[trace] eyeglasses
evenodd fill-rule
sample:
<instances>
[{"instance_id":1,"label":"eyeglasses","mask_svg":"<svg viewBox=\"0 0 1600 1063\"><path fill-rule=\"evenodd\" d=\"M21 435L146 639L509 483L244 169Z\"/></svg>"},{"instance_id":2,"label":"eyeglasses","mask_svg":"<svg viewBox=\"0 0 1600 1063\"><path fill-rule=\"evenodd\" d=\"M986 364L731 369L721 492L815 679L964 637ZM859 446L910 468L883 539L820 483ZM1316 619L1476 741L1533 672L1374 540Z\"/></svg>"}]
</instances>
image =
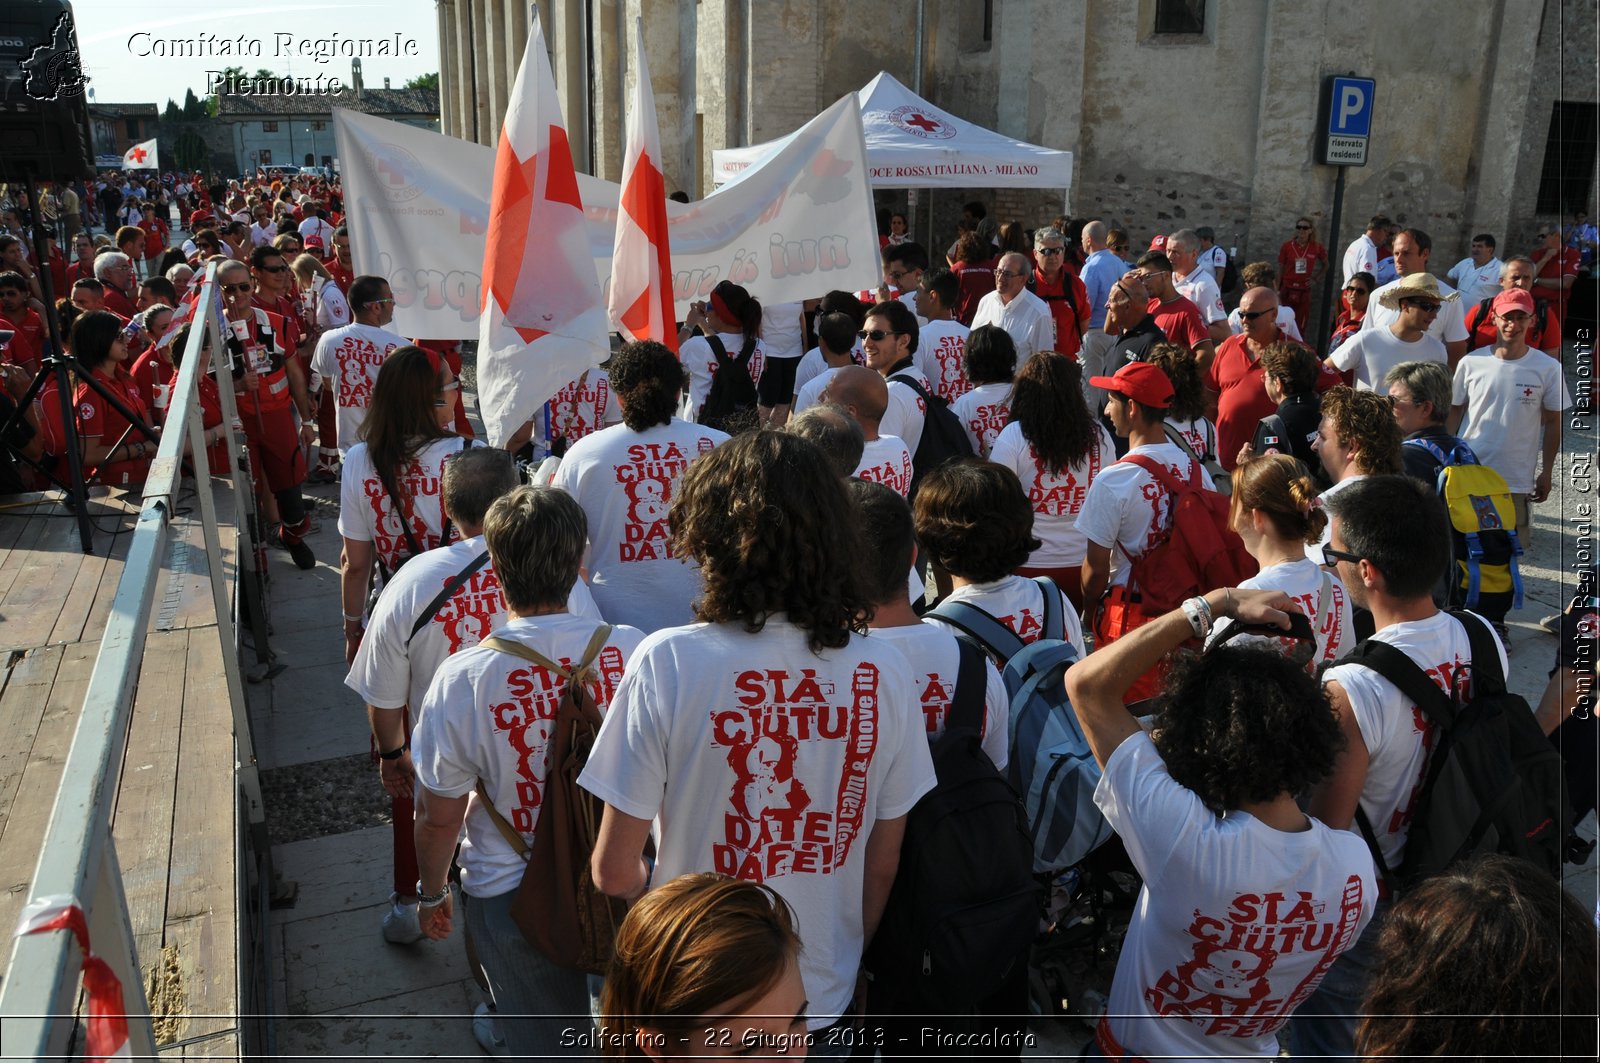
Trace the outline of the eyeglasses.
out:
<instances>
[{"instance_id":1,"label":"eyeglasses","mask_svg":"<svg viewBox=\"0 0 1600 1063\"><path fill-rule=\"evenodd\" d=\"M1129 244L1115 244L1110 246L1110 250L1116 253L1125 253L1128 249Z\"/></svg>"},{"instance_id":2,"label":"eyeglasses","mask_svg":"<svg viewBox=\"0 0 1600 1063\"><path fill-rule=\"evenodd\" d=\"M1339 561L1347 561L1353 564L1357 564L1363 560L1362 556L1343 551L1335 550L1329 543L1322 546L1323 563L1328 566L1336 566Z\"/></svg>"},{"instance_id":3,"label":"eyeglasses","mask_svg":"<svg viewBox=\"0 0 1600 1063\"><path fill-rule=\"evenodd\" d=\"M1275 315L1277 311L1278 307L1273 307L1265 309L1251 312L1240 311L1240 318L1244 321L1252 321L1262 316L1271 314Z\"/></svg>"},{"instance_id":4,"label":"eyeglasses","mask_svg":"<svg viewBox=\"0 0 1600 1063\"><path fill-rule=\"evenodd\" d=\"M1021 273L997 269L994 272L995 277L999 279L1009 279L1021 277L1025 275Z\"/></svg>"},{"instance_id":5,"label":"eyeglasses","mask_svg":"<svg viewBox=\"0 0 1600 1063\"><path fill-rule=\"evenodd\" d=\"M454 380L449 383L440 387L438 390L441 398L435 400L434 404L436 408L441 408L452 404L448 398L441 397L452 391L459 391L460 387L460 380Z\"/></svg>"},{"instance_id":6,"label":"eyeglasses","mask_svg":"<svg viewBox=\"0 0 1600 1063\"><path fill-rule=\"evenodd\" d=\"M1136 275L1139 279L1147 281L1151 280L1157 277L1172 272L1168 270L1161 270L1153 269L1138 272Z\"/></svg>"},{"instance_id":7,"label":"eyeglasses","mask_svg":"<svg viewBox=\"0 0 1600 1063\"><path fill-rule=\"evenodd\" d=\"M887 330L875 329L873 330L863 330L856 333L858 339L878 342L890 336L903 334Z\"/></svg>"},{"instance_id":8,"label":"eyeglasses","mask_svg":"<svg viewBox=\"0 0 1600 1063\"><path fill-rule=\"evenodd\" d=\"M1036 253L1049 256L1056 256L1064 253L1064 248L1059 246L1048 246L1044 247L1036 248Z\"/></svg>"},{"instance_id":9,"label":"eyeglasses","mask_svg":"<svg viewBox=\"0 0 1600 1063\"><path fill-rule=\"evenodd\" d=\"M250 292L253 287L249 282L234 284L221 284L220 287L224 292L235 293L241 293Z\"/></svg>"},{"instance_id":10,"label":"eyeglasses","mask_svg":"<svg viewBox=\"0 0 1600 1063\"><path fill-rule=\"evenodd\" d=\"M1307 224L1296 224L1295 227L1296 230L1309 230L1313 227Z\"/></svg>"},{"instance_id":11,"label":"eyeglasses","mask_svg":"<svg viewBox=\"0 0 1600 1063\"><path fill-rule=\"evenodd\" d=\"M387 304L391 304L396 301L392 298L383 298L368 300L362 305L367 306Z\"/></svg>"},{"instance_id":12,"label":"eyeglasses","mask_svg":"<svg viewBox=\"0 0 1600 1063\"><path fill-rule=\"evenodd\" d=\"M274 274L286 272L290 269L287 265L281 264L277 266L261 266L257 268L263 271Z\"/></svg>"},{"instance_id":13,"label":"eyeglasses","mask_svg":"<svg viewBox=\"0 0 1600 1063\"><path fill-rule=\"evenodd\" d=\"M1426 314L1435 314L1439 312L1441 308L1442 303L1425 300L1413 299L1403 301L1409 305L1419 309Z\"/></svg>"},{"instance_id":14,"label":"eyeglasses","mask_svg":"<svg viewBox=\"0 0 1600 1063\"><path fill-rule=\"evenodd\" d=\"M1351 294L1369 294L1369 290L1357 285L1351 285L1342 289L1343 292Z\"/></svg>"}]
</instances>

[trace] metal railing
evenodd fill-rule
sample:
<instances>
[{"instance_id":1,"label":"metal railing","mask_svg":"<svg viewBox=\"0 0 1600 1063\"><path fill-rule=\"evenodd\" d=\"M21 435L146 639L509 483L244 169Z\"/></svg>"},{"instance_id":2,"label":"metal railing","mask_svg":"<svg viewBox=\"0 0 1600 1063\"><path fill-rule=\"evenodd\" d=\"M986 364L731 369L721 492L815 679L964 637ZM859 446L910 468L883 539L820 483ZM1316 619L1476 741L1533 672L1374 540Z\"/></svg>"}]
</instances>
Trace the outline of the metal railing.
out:
<instances>
[{"instance_id":1,"label":"metal railing","mask_svg":"<svg viewBox=\"0 0 1600 1063\"><path fill-rule=\"evenodd\" d=\"M192 457L222 659L233 710L237 788L252 828L265 823L259 781L240 674L235 631L207 458L198 383L209 344L225 426L238 425L213 263L205 270L188 339L173 387L167 420L146 480L142 503L43 840L24 914L79 908L87 925L89 948L121 981L128 1050L135 1059L156 1055L152 1024L111 828L131 716L157 584L182 483L185 441ZM76 1026L85 955L77 935L65 928L18 935L0 994L0 1023L7 1057L62 1058L68 1054ZM236 432L225 430L237 514L244 528L253 500L249 481L241 475ZM236 548L236 560L251 548L242 537Z\"/></svg>"}]
</instances>

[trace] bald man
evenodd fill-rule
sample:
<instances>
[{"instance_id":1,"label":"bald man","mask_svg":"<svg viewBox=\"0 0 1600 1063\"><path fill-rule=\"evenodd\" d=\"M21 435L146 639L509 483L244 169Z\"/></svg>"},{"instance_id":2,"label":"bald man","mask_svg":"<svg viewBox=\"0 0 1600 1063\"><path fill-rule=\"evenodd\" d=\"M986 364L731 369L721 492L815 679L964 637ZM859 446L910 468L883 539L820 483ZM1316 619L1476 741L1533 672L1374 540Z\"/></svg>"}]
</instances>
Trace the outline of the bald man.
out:
<instances>
[{"instance_id":1,"label":"bald man","mask_svg":"<svg viewBox=\"0 0 1600 1063\"><path fill-rule=\"evenodd\" d=\"M1130 270L1130 265L1107 248L1108 229L1104 221L1094 220L1086 224L1081 234L1081 245L1086 258L1080 274L1086 289L1091 310L1090 330L1104 327L1106 301L1114 283Z\"/></svg>"},{"instance_id":2,"label":"bald man","mask_svg":"<svg viewBox=\"0 0 1600 1063\"><path fill-rule=\"evenodd\" d=\"M883 377L867 367L847 366L837 370L823 392L822 401L840 407L850 415L861 428L865 442L861 459L853 475L862 479L884 484L909 498L913 469L911 453L904 441L894 435L879 435L879 425L888 407L888 386Z\"/></svg>"},{"instance_id":3,"label":"bald man","mask_svg":"<svg viewBox=\"0 0 1600 1063\"><path fill-rule=\"evenodd\" d=\"M1026 289L1026 282L1032 275L1032 265L1025 255L1010 251L1000 258L995 271L995 291L984 296L979 303L972 322L973 329L986 325L998 325L1010 335L1016 348L1019 368L1036 351L1056 349L1054 317L1045 301Z\"/></svg>"}]
</instances>

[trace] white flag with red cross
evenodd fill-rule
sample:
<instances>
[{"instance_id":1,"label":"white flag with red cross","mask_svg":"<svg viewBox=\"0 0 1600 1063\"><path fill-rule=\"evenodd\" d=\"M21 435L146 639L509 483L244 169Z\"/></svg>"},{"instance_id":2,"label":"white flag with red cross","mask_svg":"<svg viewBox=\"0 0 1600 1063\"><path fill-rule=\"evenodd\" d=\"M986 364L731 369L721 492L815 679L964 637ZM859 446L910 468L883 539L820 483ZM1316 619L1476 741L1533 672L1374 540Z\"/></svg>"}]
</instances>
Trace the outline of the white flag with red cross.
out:
<instances>
[{"instance_id":1,"label":"white flag with red cross","mask_svg":"<svg viewBox=\"0 0 1600 1063\"><path fill-rule=\"evenodd\" d=\"M660 341L676 352L678 348L668 233L667 201L655 104L642 37L642 20L635 18L636 79L629 106L620 199L611 268L609 307L611 318L619 324L624 335L633 340L651 339Z\"/></svg>"},{"instance_id":2,"label":"white flag with red cross","mask_svg":"<svg viewBox=\"0 0 1600 1063\"><path fill-rule=\"evenodd\" d=\"M151 139L131 146L123 155L122 169L159 169L157 158L157 139Z\"/></svg>"},{"instance_id":3,"label":"white flag with red cross","mask_svg":"<svg viewBox=\"0 0 1600 1063\"><path fill-rule=\"evenodd\" d=\"M585 370L598 365L608 353L608 318L590 246L576 175L537 13L532 11L528 41L510 97L496 153L482 274L483 310L479 322L478 379L480 408L490 442L499 446L533 416L544 402Z\"/></svg>"}]
</instances>

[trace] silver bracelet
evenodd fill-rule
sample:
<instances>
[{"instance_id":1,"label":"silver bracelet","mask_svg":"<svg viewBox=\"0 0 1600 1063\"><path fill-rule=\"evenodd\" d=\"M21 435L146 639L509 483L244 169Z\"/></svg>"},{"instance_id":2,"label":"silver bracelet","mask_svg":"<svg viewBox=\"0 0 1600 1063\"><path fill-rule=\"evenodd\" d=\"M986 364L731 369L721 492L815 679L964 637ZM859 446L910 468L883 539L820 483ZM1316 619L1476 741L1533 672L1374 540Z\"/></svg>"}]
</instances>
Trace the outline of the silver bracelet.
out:
<instances>
[{"instance_id":1,"label":"silver bracelet","mask_svg":"<svg viewBox=\"0 0 1600 1063\"><path fill-rule=\"evenodd\" d=\"M419 879L416 889L419 908L430 909L440 906L450 894L450 887L448 881L437 894L425 894Z\"/></svg>"},{"instance_id":2,"label":"silver bracelet","mask_svg":"<svg viewBox=\"0 0 1600 1063\"><path fill-rule=\"evenodd\" d=\"M1203 597L1198 596L1186 600L1182 603L1181 607L1194 633L1195 637L1203 639L1209 635L1213 625L1212 617L1209 605Z\"/></svg>"}]
</instances>

